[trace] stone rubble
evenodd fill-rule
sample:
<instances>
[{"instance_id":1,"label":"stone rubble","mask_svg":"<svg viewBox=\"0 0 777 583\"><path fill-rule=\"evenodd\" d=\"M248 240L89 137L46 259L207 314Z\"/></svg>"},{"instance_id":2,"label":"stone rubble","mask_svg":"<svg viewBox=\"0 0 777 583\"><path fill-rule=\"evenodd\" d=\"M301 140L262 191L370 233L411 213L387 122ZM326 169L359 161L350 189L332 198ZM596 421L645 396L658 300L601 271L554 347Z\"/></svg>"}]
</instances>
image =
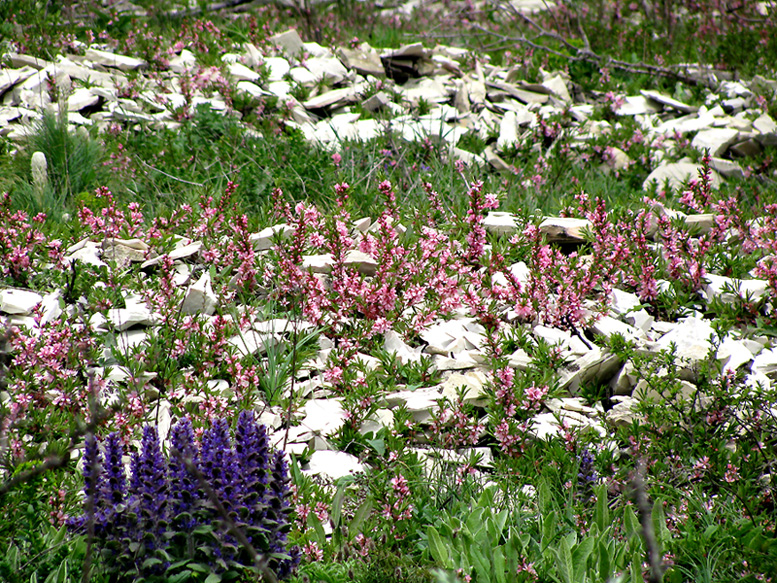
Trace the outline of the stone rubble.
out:
<instances>
[{"instance_id":1,"label":"stone rubble","mask_svg":"<svg viewBox=\"0 0 777 583\"><path fill-rule=\"evenodd\" d=\"M523 83L513 72L477 60L469 71L470 54L448 47L427 48L419 43L384 51L365 44L331 50L303 41L294 30L272 37L278 54L266 55L248 43L240 54L224 55L224 69L238 89L256 98L277 97L292 105L293 116L286 124L299 128L310 141L337 150L345 139L366 140L390 129L408 140L437 139L445 143L455 158L510 170L498 155L526 140L531 127L571 106L578 125L572 129L582 141L612 128L588 123L594 104L574 102L579 93L562 73L546 72L542 84ZM131 99L121 98L116 88L127 84L125 72L132 71L143 85L146 62L94 46L82 55L62 55L52 62L17 54L5 54L12 67L0 70L0 135L22 140L44 109L58 108L44 88L50 80L71 88L65 102L71 121L104 130L113 122L173 127L175 109L200 103L224 112L224 102L195 91L191 103L181 93L175 75L197 69L196 57L185 48L170 61L169 72L161 74L157 93ZM694 133L690 146L713 156L713 186L742 173L735 159L777 144L777 122L756 106L756 99L772 82L757 78L746 85L723 80L704 106L691 106L654 90L624 97L615 117L634 116L648 139L668 135L661 148L674 148L672 136ZM542 340L562 351L565 363L557 378L570 397L552 400L535 416L531 432L537 440L561 434L565 423L606 435L608 428L630 423L639 400L653 397L631 361L622 362L619 357L564 329L522 325L530 343ZM483 353L485 330L470 317L433 323L420 334L422 346L410 346L393 329L385 333L382 347L404 364L428 358L445 379L434 387L402 388L383 396L380 408L362 427L363 433L391 425L395 409L404 406L416 422L428 426L441 399L455 401L461 388L464 402L482 410L487 401L488 363ZM615 288L609 313L583 332L590 339L620 335L647 354L674 349L684 380L683 389L692 394L699 364L707 358L717 336L709 321L695 316L672 323L655 321L635 295ZM323 346L317 358L305 365L295 389L308 399L298 415L299 425L282 430L279 411L265 410L275 443L286 443L289 451L315 450L303 471L336 478L365 471L357 457L330 450L327 439L347 421L340 400L330 397L322 376L328 348ZM221 301L213 291L208 270L200 262L201 242L181 238L167 256L176 264L176 284L185 289L181 313L211 318ZM722 337L716 356L724 371L746 371L752 387L777 383L777 350L765 342ZM142 270L152 269L164 259L140 240L84 240L66 249L66 262L80 261L97 266L140 264ZM143 343L162 319L142 299L127 297L123 305L89 321L92 328L114 332L118 350L128 351ZM28 290L0 289L0 314L33 330L61 315L59 291L45 296ZM228 340L243 355L260 355L286 341L295 324L284 321L256 322L253 329ZM736 302L739 298L759 299L767 293L767 281L739 280L709 274L700 293L704 301ZM664 163L661 155L643 187L676 188L698 173L699 165L687 161ZM576 245L585 240L588 220L544 216L539 228L548 241ZM483 226L495 236L509 237L522 227L518 218L507 212L490 212ZM278 223L250 236L257 253L294 234L291 226ZM614 406L608 410L586 406L578 396L584 386L609 386ZM345 265L368 277L375 275L378 262L365 252L348 251ZM497 138L482 158L457 145L467 133ZM331 255L306 256L304 266L319 275L332 271ZM509 356L509 366L523 371L534 365L532 356L521 347ZM675 214L702 230L710 228L712 216ZM522 262L509 268L520 282L529 280L528 268ZM461 464L472 452L435 453ZM475 448L486 467L493 453L487 448ZM371 227L369 218L354 223L354 230L364 233ZM629 162L616 156L613 169ZM290 95L308 94L302 103ZM111 350L106 349L106 363L112 362ZM365 366L378 365L365 355Z\"/></svg>"},{"instance_id":2,"label":"stone rubble","mask_svg":"<svg viewBox=\"0 0 777 583\"><path fill-rule=\"evenodd\" d=\"M315 43L304 42L294 29L270 38L277 52L265 55L253 44L244 43L241 52L222 55L224 73L237 89L257 99L274 97L290 106L292 115L286 124L299 128L309 141L337 151L346 140L368 140L389 130L411 141L428 139L441 140L454 158L476 164L488 164L501 171L511 171L499 154L527 140L538 121L569 110L577 121L566 130L582 142L612 129L610 121L589 122L595 105L605 105L602 97L586 97L560 72L542 71L542 83L527 83L513 70L497 67L462 50L440 45L429 49L418 42L395 49L378 49L367 44L330 50ZM83 55L59 55L53 62L10 52L2 56L12 65L0 71L0 133L18 141L25 138L44 109L57 110L46 85L53 82L65 91L70 123L106 129L113 121L176 128L175 113L202 104L225 113L225 101L195 88L190 96L183 95L176 75L199 72L196 56L185 48L171 58L168 70L160 73L153 82L145 74L147 62L111 52L107 46L87 46ZM695 107L655 90L641 90L639 95L619 95L616 117L635 117L647 140L664 139L654 155L654 167L644 186L677 187L697 174L699 166L688 162L668 162L666 154L676 147L675 137L691 134L691 146L700 152L708 150L713 158L713 183L717 185L728 176L742 176L737 158L759 154L764 146L777 145L777 122L759 108L756 97L774 99L774 82L757 77L747 83L728 80L721 72L716 91L709 94L704 105ZM481 138L497 137L481 156L460 147L461 138L473 133ZM121 97L117 88L128 86L127 72L132 72L142 90L135 99ZM615 149L605 163L617 171L631 163L626 154ZM518 9L530 12L535 8L516 2ZM308 95L301 103L291 95Z\"/></svg>"}]
</instances>

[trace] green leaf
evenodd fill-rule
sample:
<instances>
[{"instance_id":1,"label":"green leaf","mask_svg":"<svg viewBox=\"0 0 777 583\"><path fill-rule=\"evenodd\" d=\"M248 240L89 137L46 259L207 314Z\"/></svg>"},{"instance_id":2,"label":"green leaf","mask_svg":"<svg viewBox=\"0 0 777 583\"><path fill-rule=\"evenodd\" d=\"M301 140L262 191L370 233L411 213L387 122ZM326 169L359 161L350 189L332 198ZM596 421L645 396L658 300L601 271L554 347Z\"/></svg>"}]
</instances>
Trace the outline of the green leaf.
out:
<instances>
[{"instance_id":1,"label":"green leaf","mask_svg":"<svg viewBox=\"0 0 777 583\"><path fill-rule=\"evenodd\" d=\"M641 528L639 521L631 506L626 505L624 509L624 527L627 537L630 538L636 536L640 536Z\"/></svg>"},{"instance_id":2,"label":"green leaf","mask_svg":"<svg viewBox=\"0 0 777 583\"><path fill-rule=\"evenodd\" d=\"M542 515L548 514L551 510L552 498L549 486L545 480L542 480L539 485L537 492L537 497L539 513Z\"/></svg>"},{"instance_id":3,"label":"green leaf","mask_svg":"<svg viewBox=\"0 0 777 583\"><path fill-rule=\"evenodd\" d=\"M447 546L443 542L437 530L432 526L427 527L427 535L429 543L429 548L432 556L435 561L446 569L453 569L455 566L450 558Z\"/></svg>"},{"instance_id":4,"label":"green leaf","mask_svg":"<svg viewBox=\"0 0 777 583\"><path fill-rule=\"evenodd\" d=\"M543 551L548 548L555 537L557 530L558 522L555 510L543 515L541 542Z\"/></svg>"},{"instance_id":5,"label":"green leaf","mask_svg":"<svg viewBox=\"0 0 777 583\"><path fill-rule=\"evenodd\" d=\"M574 583L573 575L574 571L572 554L567 537L563 537L560 542L558 548L554 550L557 560L557 566L560 577L563 583Z\"/></svg>"},{"instance_id":6,"label":"green leaf","mask_svg":"<svg viewBox=\"0 0 777 583\"><path fill-rule=\"evenodd\" d=\"M322 546L326 545L327 538L322 523L314 513L310 512L308 515L307 522L308 527L312 528L315 532L318 544Z\"/></svg>"},{"instance_id":7,"label":"green leaf","mask_svg":"<svg viewBox=\"0 0 777 583\"><path fill-rule=\"evenodd\" d=\"M503 548L502 546L494 548L493 553L493 573L497 582L498 583L507 583L505 575L506 575L506 563Z\"/></svg>"},{"instance_id":8,"label":"green leaf","mask_svg":"<svg viewBox=\"0 0 777 583\"><path fill-rule=\"evenodd\" d=\"M192 571L203 573L207 573L210 569L205 565L203 565L199 563L191 563L190 562L189 567Z\"/></svg>"},{"instance_id":9,"label":"green leaf","mask_svg":"<svg viewBox=\"0 0 777 583\"><path fill-rule=\"evenodd\" d=\"M611 550L604 537L603 537L598 540L599 571L599 576L602 581L608 581L612 575L613 570L611 556Z\"/></svg>"},{"instance_id":10,"label":"green leaf","mask_svg":"<svg viewBox=\"0 0 777 583\"><path fill-rule=\"evenodd\" d=\"M54 571L50 572L44 583L65 583L68 578L68 565L67 561L63 561L60 565L59 568Z\"/></svg>"},{"instance_id":11,"label":"green leaf","mask_svg":"<svg viewBox=\"0 0 777 583\"><path fill-rule=\"evenodd\" d=\"M660 547L665 547L667 543L671 540L671 533L666 525L666 519L662 503L657 499L653 505L651 516L656 539Z\"/></svg>"},{"instance_id":12,"label":"green leaf","mask_svg":"<svg viewBox=\"0 0 777 583\"><path fill-rule=\"evenodd\" d=\"M146 569L153 566L160 565L162 564L162 560L158 558L154 557L150 557L146 559L142 562L141 568Z\"/></svg>"},{"instance_id":13,"label":"green leaf","mask_svg":"<svg viewBox=\"0 0 777 583\"><path fill-rule=\"evenodd\" d=\"M222 580L222 576L216 573L212 573L208 575L209 576L205 579L204 583L220 583Z\"/></svg>"},{"instance_id":14,"label":"green leaf","mask_svg":"<svg viewBox=\"0 0 777 583\"><path fill-rule=\"evenodd\" d=\"M491 570L489 563L478 546L473 546L471 549L471 557L477 576L478 581L482 581L484 582L489 581Z\"/></svg>"},{"instance_id":15,"label":"green leaf","mask_svg":"<svg viewBox=\"0 0 777 583\"><path fill-rule=\"evenodd\" d=\"M368 497L359 507L356 511L352 520L349 526L349 532L353 536L359 533L362 525L369 516L372 510L373 506L372 498Z\"/></svg>"},{"instance_id":16,"label":"green leaf","mask_svg":"<svg viewBox=\"0 0 777 583\"><path fill-rule=\"evenodd\" d=\"M643 557L641 550L641 546L637 545L632 555L631 567L630 571L631 573L631 583L643 583L642 571L642 567Z\"/></svg>"},{"instance_id":17,"label":"green leaf","mask_svg":"<svg viewBox=\"0 0 777 583\"><path fill-rule=\"evenodd\" d=\"M342 508L346 485L345 483L340 483L334 496L332 501L330 517L333 528L337 529L340 525L340 521L342 513Z\"/></svg>"},{"instance_id":18,"label":"green leaf","mask_svg":"<svg viewBox=\"0 0 777 583\"><path fill-rule=\"evenodd\" d=\"M385 441L383 437L375 439L369 439L365 441L374 449L378 456L383 457L386 450Z\"/></svg>"},{"instance_id":19,"label":"green leaf","mask_svg":"<svg viewBox=\"0 0 777 583\"><path fill-rule=\"evenodd\" d=\"M606 487L604 485L596 486L596 501L594 513L594 522L598 527L600 532L603 532L610 524L608 500L608 495Z\"/></svg>"},{"instance_id":20,"label":"green leaf","mask_svg":"<svg viewBox=\"0 0 777 583\"><path fill-rule=\"evenodd\" d=\"M11 570L16 571L19 569L19 549L13 543L11 545L6 553L6 561L11 569Z\"/></svg>"},{"instance_id":21,"label":"green leaf","mask_svg":"<svg viewBox=\"0 0 777 583\"><path fill-rule=\"evenodd\" d=\"M595 542L594 538L591 536L587 536L576 546L572 554L574 581L579 583L586 580L587 568L588 559L593 551Z\"/></svg>"}]
</instances>

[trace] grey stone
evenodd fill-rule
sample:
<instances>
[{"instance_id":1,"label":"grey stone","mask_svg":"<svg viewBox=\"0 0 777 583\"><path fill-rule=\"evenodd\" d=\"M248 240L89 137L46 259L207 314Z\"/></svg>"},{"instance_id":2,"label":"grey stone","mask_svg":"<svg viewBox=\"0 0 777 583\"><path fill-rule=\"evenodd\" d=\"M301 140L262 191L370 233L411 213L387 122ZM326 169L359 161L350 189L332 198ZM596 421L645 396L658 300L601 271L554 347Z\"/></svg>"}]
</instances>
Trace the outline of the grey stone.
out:
<instances>
[{"instance_id":1,"label":"grey stone","mask_svg":"<svg viewBox=\"0 0 777 583\"><path fill-rule=\"evenodd\" d=\"M706 358L712 346L710 339L715 333L708 321L698 318L691 317L678 321L673 329L659 338L655 345L661 349L668 350L673 344L676 348L676 356L684 361L686 368L691 368Z\"/></svg>"},{"instance_id":2,"label":"grey stone","mask_svg":"<svg viewBox=\"0 0 777 583\"><path fill-rule=\"evenodd\" d=\"M106 317L116 331L124 331L134 326L155 326L161 322L161 318L150 309L144 302L133 301L125 300L126 307L109 309Z\"/></svg>"},{"instance_id":3,"label":"grey stone","mask_svg":"<svg viewBox=\"0 0 777 583\"><path fill-rule=\"evenodd\" d=\"M129 71L141 69L147 67L147 62L141 59L136 58L100 50L89 48L85 54L86 58L90 61L105 66L118 69L122 71Z\"/></svg>"},{"instance_id":4,"label":"grey stone","mask_svg":"<svg viewBox=\"0 0 777 583\"><path fill-rule=\"evenodd\" d=\"M616 114L626 116L632 116L659 113L663 108L657 102L642 95L638 96L628 96L624 97L624 103L617 109Z\"/></svg>"},{"instance_id":5,"label":"grey stone","mask_svg":"<svg viewBox=\"0 0 777 583\"><path fill-rule=\"evenodd\" d=\"M738 300L752 300L757 301L764 297L768 292L769 283L767 281L754 279L744 280L726 277L713 274L706 274L704 277L704 283L702 291L707 302L710 302L714 297L725 303L733 303Z\"/></svg>"},{"instance_id":6,"label":"grey stone","mask_svg":"<svg viewBox=\"0 0 777 583\"><path fill-rule=\"evenodd\" d=\"M437 387L440 391L450 402L455 403L457 400L461 389L465 390L463 400L465 403L479 407L486 407L488 398L485 388L489 381L488 376L483 372L478 370L474 370L463 373L453 373L441 384Z\"/></svg>"},{"instance_id":7,"label":"grey stone","mask_svg":"<svg viewBox=\"0 0 777 583\"><path fill-rule=\"evenodd\" d=\"M265 59L264 64L269 73L268 77L268 81L279 81L283 79L285 75L289 73L290 69L290 65L288 61L281 57L271 57Z\"/></svg>"},{"instance_id":8,"label":"grey stone","mask_svg":"<svg viewBox=\"0 0 777 583\"><path fill-rule=\"evenodd\" d=\"M635 408L638 404L638 400L629 396L621 396L616 399L612 399L617 401L616 405L611 409L605 413L606 422L613 427L630 427L633 423L633 421L639 418L635 412Z\"/></svg>"},{"instance_id":9,"label":"grey stone","mask_svg":"<svg viewBox=\"0 0 777 583\"><path fill-rule=\"evenodd\" d=\"M308 109L320 109L326 107L335 107L355 102L360 92L355 87L344 87L346 88L332 90L317 96L309 99L303 103L304 107Z\"/></svg>"},{"instance_id":10,"label":"grey stone","mask_svg":"<svg viewBox=\"0 0 777 583\"><path fill-rule=\"evenodd\" d=\"M170 70L179 74L192 69L197 65L196 57L192 52L187 49L183 49L180 54L170 59L169 64Z\"/></svg>"},{"instance_id":11,"label":"grey stone","mask_svg":"<svg viewBox=\"0 0 777 583\"><path fill-rule=\"evenodd\" d=\"M506 93L523 103L528 104L542 104L547 103L549 99L549 95L532 91L528 91L507 83L496 81L490 81L486 84Z\"/></svg>"},{"instance_id":12,"label":"grey stone","mask_svg":"<svg viewBox=\"0 0 777 583\"><path fill-rule=\"evenodd\" d=\"M212 289L210 273L206 270L198 281L189 287L181 307L182 313L189 314L202 314L209 315L213 314L218 303L218 299Z\"/></svg>"},{"instance_id":13,"label":"grey stone","mask_svg":"<svg viewBox=\"0 0 777 583\"><path fill-rule=\"evenodd\" d=\"M398 333L393 330L388 330L384 335L384 342L383 347L387 352L392 353L398 358L401 363L405 364L411 362L419 361L422 357L420 347L416 348L412 348L402 340Z\"/></svg>"},{"instance_id":14,"label":"grey stone","mask_svg":"<svg viewBox=\"0 0 777 583\"><path fill-rule=\"evenodd\" d=\"M736 162L725 159L712 157L710 161L710 167L722 176L726 178L744 178L744 172L741 166Z\"/></svg>"},{"instance_id":15,"label":"grey stone","mask_svg":"<svg viewBox=\"0 0 777 583\"><path fill-rule=\"evenodd\" d=\"M230 75L237 81L246 81L253 82L260 79L260 74L252 70L241 63L236 62L228 64L227 69Z\"/></svg>"},{"instance_id":16,"label":"grey stone","mask_svg":"<svg viewBox=\"0 0 777 583\"><path fill-rule=\"evenodd\" d=\"M304 49L304 45L298 33L294 28L281 33L274 35L269 38L270 42L283 49L286 54L291 58L298 58Z\"/></svg>"},{"instance_id":17,"label":"grey stone","mask_svg":"<svg viewBox=\"0 0 777 583\"><path fill-rule=\"evenodd\" d=\"M381 110L391 103L391 98L385 91L380 91L362 103L362 107L367 111L374 112Z\"/></svg>"},{"instance_id":18,"label":"grey stone","mask_svg":"<svg viewBox=\"0 0 777 583\"><path fill-rule=\"evenodd\" d=\"M294 235L297 229L285 223L281 223L264 229L254 234L249 235L249 240L253 245L255 250L267 250L272 247L276 239L285 240Z\"/></svg>"},{"instance_id":19,"label":"grey stone","mask_svg":"<svg viewBox=\"0 0 777 583\"><path fill-rule=\"evenodd\" d=\"M541 233L545 235L549 242L561 242L563 243L584 242L583 230L590 227L590 222L586 219L582 219L562 217L545 217L539 227Z\"/></svg>"},{"instance_id":20,"label":"grey stone","mask_svg":"<svg viewBox=\"0 0 777 583\"><path fill-rule=\"evenodd\" d=\"M559 74L554 75L550 75L542 81L542 85L547 88L564 103L571 103L572 99L567 88L567 83L563 76Z\"/></svg>"},{"instance_id":21,"label":"grey stone","mask_svg":"<svg viewBox=\"0 0 777 583\"><path fill-rule=\"evenodd\" d=\"M385 70L379 55L368 43L363 43L356 49L351 49L342 47L337 50L337 54L347 68L355 70L358 73L365 76L370 75L377 77L381 77L385 76Z\"/></svg>"},{"instance_id":22,"label":"grey stone","mask_svg":"<svg viewBox=\"0 0 777 583\"><path fill-rule=\"evenodd\" d=\"M682 113L693 113L698 111L698 107L688 105L660 92L652 90L640 90L640 93L645 97L661 104L665 106L673 108Z\"/></svg>"},{"instance_id":23,"label":"grey stone","mask_svg":"<svg viewBox=\"0 0 777 583\"><path fill-rule=\"evenodd\" d=\"M645 180L643 184L643 189L648 190L651 183L655 182L659 191L663 190L665 184L668 180L669 189L678 190L691 178L697 178L702 167L696 164L684 162L677 162L660 166L651 172ZM716 189L720 186L721 180L717 172L711 171L711 186Z\"/></svg>"},{"instance_id":24,"label":"grey stone","mask_svg":"<svg viewBox=\"0 0 777 583\"><path fill-rule=\"evenodd\" d=\"M753 127L758 133L755 138L764 146L773 146L777 145L777 123L766 113L764 113L753 122Z\"/></svg>"},{"instance_id":25,"label":"grey stone","mask_svg":"<svg viewBox=\"0 0 777 583\"><path fill-rule=\"evenodd\" d=\"M727 151L730 146L736 142L739 136L739 132L735 129L723 128L714 128L700 131L693 139L691 143L694 148L703 152L707 150L712 157L720 157Z\"/></svg>"},{"instance_id":26,"label":"grey stone","mask_svg":"<svg viewBox=\"0 0 777 583\"><path fill-rule=\"evenodd\" d=\"M33 291L18 289L5 289L0 291L0 312L13 315L30 315L34 309L43 301L43 296Z\"/></svg>"},{"instance_id":27,"label":"grey stone","mask_svg":"<svg viewBox=\"0 0 777 583\"><path fill-rule=\"evenodd\" d=\"M722 373L726 374L730 372L735 372L740 368L753 360L753 355L744 342L735 339L729 336L727 336L718 348L717 357L722 366Z\"/></svg>"},{"instance_id":28,"label":"grey stone","mask_svg":"<svg viewBox=\"0 0 777 583\"><path fill-rule=\"evenodd\" d=\"M772 380L777 380L777 348L772 348L770 349L762 350L753 360L751 368L752 372L763 375Z\"/></svg>"},{"instance_id":29,"label":"grey stone","mask_svg":"<svg viewBox=\"0 0 777 583\"><path fill-rule=\"evenodd\" d=\"M760 155L763 149L760 143L755 139L750 138L737 143L731 146L730 151L732 155L739 157L754 157Z\"/></svg>"},{"instance_id":30,"label":"grey stone","mask_svg":"<svg viewBox=\"0 0 777 583\"><path fill-rule=\"evenodd\" d=\"M148 244L138 238L134 239L124 240L112 238L106 238L102 244L102 252L101 256L105 259L114 261L119 267L125 267L131 263L139 263L145 261L150 248Z\"/></svg>"},{"instance_id":31,"label":"grey stone","mask_svg":"<svg viewBox=\"0 0 777 583\"><path fill-rule=\"evenodd\" d=\"M304 474L325 476L332 480L337 480L344 477L360 473L364 473L365 469L364 465L360 462L358 457L341 451L321 450L313 452L306 466L302 470Z\"/></svg>"},{"instance_id":32,"label":"grey stone","mask_svg":"<svg viewBox=\"0 0 777 583\"><path fill-rule=\"evenodd\" d=\"M289 76L296 84L311 88L318 84L319 78L305 67L297 66L291 68L289 72Z\"/></svg>"},{"instance_id":33,"label":"grey stone","mask_svg":"<svg viewBox=\"0 0 777 583\"><path fill-rule=\"evenodd\" d=\"M517 217L511 213L494 211L490 211L483 220L483 227L490 233L501 235L512 235L518 232L521 228L517 221Z\"/></svg>"},{"instance_id":34,"label":"grey stone","mask_svg":"<svg viewBox=\"0 0 777 583\"><path fill-rule=\"evenodd\" d=\"M266 352L268 348L271 348L279 344L281 340L278 335L261 333L252 330L248 330L231 337L227 342L236 348L239 353L243 356Z\"/></svg>"},{"instance_id":35,"label":"grey stone","mask_svg":"<svg viewBox=\"0 0 777 583\"><path fill-rule=\"evenodd\" d=\"M343 81L347 77L348 72L339 59L332 57L327 58L311 58L306 60L304 66L313 74L317 81L323 80L324 82L332 84L337 84Z\"/></svg>"}]
</instances>

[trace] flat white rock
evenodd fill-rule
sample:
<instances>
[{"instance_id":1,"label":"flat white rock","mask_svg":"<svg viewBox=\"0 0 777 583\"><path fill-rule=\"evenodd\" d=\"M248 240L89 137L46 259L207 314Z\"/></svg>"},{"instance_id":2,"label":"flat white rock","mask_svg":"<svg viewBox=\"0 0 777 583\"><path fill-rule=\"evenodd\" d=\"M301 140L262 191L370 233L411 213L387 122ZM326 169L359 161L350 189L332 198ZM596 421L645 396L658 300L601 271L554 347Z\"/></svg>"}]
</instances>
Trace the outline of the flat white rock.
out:
<instances>
[{"instance_id":1,"label":"flat white rock","mask_svg":"<svg viewBox=\"0 0 777 583\"><path fill-rule=\"evenodd\" d=\"M43 300L43 296L33 291L18 289L6 289L0 291L0 312L15 315L30 315L35 307L39 305Z\"/></svg>"},{"instance_id":2,"label":"flat white rock","mask_svg":"<svg viewBox=\"0 0 777 583\"><path fill-rule=\"evenodd\" d=\"M227 69L230 75L237 81L247 81L252 82L260 79L260 75L241 63L237 62L228 64Z\"/></svg>"},{"instance_id":3,"label":"flat white rock","mask_svg":"<svg viewBox=\"0 0 777 583\"><path fill-rule=\"evenodd\" d=\"M263 353L270 347L274 347L281 341L277 335L260 333L253 330L247 330L228 339L228 343L236 347L238 351L241 355L246 356L250 354Z\"/></svg>"},{"instance_id":4,"label":"flat white rock","mask_svg":"<svg viewBox=\"0 0 777 583\"><path fill-rule=\"evenodd\" d=\"M713 128L699 131L690 144L696 149L702 152L708 151L711 156L717 157L721 157L728 149L732 145L736 142L740 134L738 130L727 128Z\"/></svg>"},{"instance_id":5,"label":"flat white rock","mask_svg":"<svg viewBox=\"0 0 777 583\"><path fill-rule=\"evenodd\" d=\"M660 337L655 344L661 349L669 349L673 343L676 347L676 355L680 358L687 360L691 365L695 364L706 358L712 346L710 338L716 333L707 320L691 317L678 321L672 330Z\"/></svg>"},{"instance_id":6,"label":"flat white rock","mask_svg":"<svg viewBox=\"0 0 777 583\"><path fill-rule=\"evenodd\" d=\"M753 360L753 354L742 341L733 339L727 336L718 348L717 357L723 366L722 372L725 374L729 372L735 372L741 367Z\"/></svg>"},{"instance_id":7,"label":"flat white rock","mask_svg":"<svg viewBox=\"0 0 777 583\"><path fill-rule=\"evenodd\" d=\"M304 417L301 426L319 434L325 436L335 432L340 429L345 422L346 416L340 399L311 399L306 402L303 408Z\"/></svg>"},{"instance_id":8,"label":"flat white rock","mask_svg":"<svg viewBox=\"0 0 777 583\"><path fill-rule=\"evenodd\" d=\"M111 323L113 328L118 331L123 331L134 326L153 326L158 324L160 320L158 316L144 303L126 301L126 308L117 308L109 309L107 313L107 319Z\"/></svg>"},{"instance_id":9,"label":"flat white rock","mask_svg":"<svg viewBox=\"0 0 777 583\"><path fill-rule=\"evenodd\" d=\"M306 468L302 470L304 473L314 475L323 475L328 477L333 480L359 473L363 473L365 470L363 463L359 462L359 458L351 454L345 452L325 450L313 452Z\"/></svg>"},{"instance_id":10,"label":"flat white rock","mask_svg":"<svg viewBox=\"0 0 777 583\"><path fill-rule=\"evenodd\" d=\"M777 379L777 348L773 348L771 349L763 350L753 359L753 363L751 369L753 373L758 373L770 378L771 379Z\"/></svg>"},{"instance_id":11,"label":"flat white rock","mask_svg":"<svg viewBox=\"0 0 777 583\"><path fill-rule=\"evenodd\" d=\"M693 163L681 162L676 162L660 166L651 172L645 180L643 184L643 189L648 190L652 182L657 183L657 187L660 192L668 181L669 188L676 190L680 189L686 181L692 178L698 178L702 166ZM720 187L721 180L717 172L711 171L711 186L716 189Z\"/></svg>"},{"instance_id":12,"label":"flat white rock","mask_svg":"<svg viewBox=\"0 0 777 583\"><path fill-rule=\"evenodd\" d=\"M384 343L383 347L387 352L395 354L401 363L405 364L411 362L419 361L422 357L421 352L421 347L413 348L404 342L397 332L393 330L388 330L384 335Z\"/></svg>"},{"instance_id":13,"label":"flat white rock","mask_svg":"<svg viewBox=\"0 0 777 583\"><path fill-rule=\"evenodd\" d=\"M488 232L500 235L511 235L517 233L520 229L516 216L511 213L506 212L490 211L483 220L483 226Z\"/></svg>"},{"instance_id":14,"label":"flat white rock","mask_svg":"<svg viewBox=\"0 0 777 583\"><path fill-rule=\"evenodd\" d=\"M125 71L136 70L147 66L147 62L141 59L90 48L86 50L85 57L91 62Z\"/></svg>"},{"instance_id":15,"label":"flat white rock","mask_svg":"<svg viewBox=\"0 0 777 583\"><path fill-rule=\"evenodd\" d=\"M206 271L197 282L190 286L187 292L181 307L182 312L188 314L198 314L211 315L214 311L218 303L218 299L212 288L210 273Z\"/></svg>"}]
</instances>

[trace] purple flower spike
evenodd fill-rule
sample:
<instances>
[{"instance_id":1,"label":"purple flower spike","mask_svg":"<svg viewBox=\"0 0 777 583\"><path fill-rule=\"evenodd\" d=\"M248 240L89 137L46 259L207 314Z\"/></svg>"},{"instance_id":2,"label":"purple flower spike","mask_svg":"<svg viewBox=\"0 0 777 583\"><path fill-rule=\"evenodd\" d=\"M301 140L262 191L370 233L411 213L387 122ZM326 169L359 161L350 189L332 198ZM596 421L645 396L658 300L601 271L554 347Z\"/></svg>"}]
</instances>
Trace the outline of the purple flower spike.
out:
<instances>
[{"instance_id":1,"label":"purple flower spike","mask_svg":"<svg viewBox=\"0 0 777 583\"><path fill-rule=\"evenodd\" d=\"M142 537L149 552L164 546L161 536L166 525L168 505L167 471L165 460L161 452L157 431L153 426L145 426L143 434L140 455L133 458L133 474L131 482L133 487L133 495L130 505L137 514L138 524L138 535Z\"/></svg>"},{"instance_id":2,"label":"purple flower spike","mask_svg":"<svg viewBox=\"0 0 777 583\"><path fill-rule=\"evenodd\" d=\"M105 446L105 477L102 486L102 495L109 508L115 508L124 502L126 494L126 483L125 470L123 462L124 448L119 437L118 433L114 432L108 435Z\"/></svg>"},{"instance_id":3,"label":"purple flower spike","mask_svg":"<svg viewBox=\"0 0 777 583\"><path fill-rule=\"evenodd\" d=\"M171 433L171 441L172 447L169 458L169 471L171 504L170 515L172 520L176 520L183 514L190 515L179 521L176 525L187 531L194 527L198 521L191 515L200 496L200 492L198 480L186 467L185 459L190 460L197 466L199 458L198 451L195 445L194 433L189 418L184 418L173 427Z\"/></svg>"},{"instance_id":4,"label":"purple flower spike","mask_svg":"<svg viewBox=\"0 0 777 583\"><path fill-rule=\"evenodd\" d=\"M248 510L247 523L257 526L262 523L265 515L263 502L266 488L269 480L270 462L270 455L269 442L265 427L256 423L252 412L244 410L240 413L235 434L235 446L240 472L241 487L243 494L243 504Z\"/></svg>"},{"instance_id":5,"label":"purple flower spike","mask_svg":"<svg viewBox=\"0 0 777 583\"><path fill-rule=\"evenodd\" d=\"M234 513L239 504L242 493L240 487L239 478L240 474L237 463L237 458L231 443L228 424L225 420L221 419L215 422L212 428L203 433L201 450L200 469L207 481L219 497L227 512Z\"/></svg>"}]
</instances>

